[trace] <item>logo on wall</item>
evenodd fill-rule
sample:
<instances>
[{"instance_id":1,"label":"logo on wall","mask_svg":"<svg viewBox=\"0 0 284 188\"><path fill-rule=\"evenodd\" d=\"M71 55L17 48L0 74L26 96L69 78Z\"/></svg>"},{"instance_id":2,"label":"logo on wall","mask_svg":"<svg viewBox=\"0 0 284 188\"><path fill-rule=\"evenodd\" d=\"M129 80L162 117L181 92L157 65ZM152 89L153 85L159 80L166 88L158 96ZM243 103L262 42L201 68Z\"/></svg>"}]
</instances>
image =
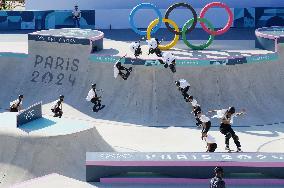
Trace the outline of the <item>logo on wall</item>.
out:
<instances>
[{"instance_id":1,"label":"logo on wall","mask_svg":"<svg viewBox=\"0 0 284 188\"><path fill-rule=\"evenodd\" d=\"M79 70L79 66L80 62L79 59L78 59L48 56L44 57L40 55L36 55L35 57L34 66L35 69L32 74L31 82L49 84L54 84L59 86L64 84L69 84L72 86L74 86L76 82L76 78L74 74Z\"/></svg>"}]
</instances>

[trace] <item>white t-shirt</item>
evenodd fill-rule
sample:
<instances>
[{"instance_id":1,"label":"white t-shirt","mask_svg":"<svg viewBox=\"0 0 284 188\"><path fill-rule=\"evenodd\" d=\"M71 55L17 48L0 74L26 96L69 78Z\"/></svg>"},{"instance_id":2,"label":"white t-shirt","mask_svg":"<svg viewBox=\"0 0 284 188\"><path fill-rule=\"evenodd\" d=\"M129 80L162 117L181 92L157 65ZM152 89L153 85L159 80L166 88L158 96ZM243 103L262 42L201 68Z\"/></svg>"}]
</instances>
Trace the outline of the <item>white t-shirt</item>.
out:
<instances>
[{"instance_id":1,"label":"white t-shirt","mask_svg":"<svg viewBox=\"0 0 284 188\"><path fill-rule=\"evenodd\" d=\"M51 109L54 109L59 107L63 108L62 107L63 102L62 101L60 106L58 106L58 102L61 100L57 99L59 100L54 101Z\"/></svg>"},{"instance_id":2,"label":"white t-shirt","mask_svg":"<svg viewBox=\"0 0 284 188\"><path fill-rule=\"evenodd\" d=\"M216 143L216 139L212 136L209 134L207 134L207 137L204 137L205 142L211 144Z\"/></svg>"},{"instance_id":3,"label":"white t-shirt","mask_svg":"<svg viewBox=\"0 0 284 188\"><path fill-rule=\"evenodd\" d=\"M81 17L81 11L79 9L77 10L74 9L72 13L74 17L79 18Z\"/></svg>"},{"instance_id":4,"label":"white t-shirt","mask_svg":"<svg viewBox=\"0 0 284 188\"><path fill-rule=\"evenodd\" d=\"M172 64L175 60L176 59L174 55L173 54L169 52L165 52L164 54L163 52L162 59L163 57L163 62L169 65L170 64Z\"/></svg>"},{"instance_id":5,"label":"white t-shirt","mask_svg":"<svg viewBox=\"0 0 284 188\"><path fill-rule=\"evenodd\" d=\"M87 101L91 101L91 99L93 99L96 95L96 94L92 88L88 93L87 97L86 98Z\"/></svg>"},{"instance_id":6,"label":"white t-shirt","mask_svg":"<svg viewBox=\"0 0 284 188\"><path fill-rule=\"evenodd\" d=\"M19 101L19 99L17 99L11 102L10 103L10 107L12 107L16 108L17 105L19 106L23 105L22 104L22 100L19 105L18 105Z\"/></svg>"},{"instance_id":7,"label":"white t-shirt","mask_svg":"<svg viewBox=\"0 0 284 188\"><path fill-rule=\"evenodd\" d=\"M195 100L194 98L193 101L191 103L193 107L201 106L197 103L197 102L196 98Z\"/></svg>"},{"instance_id":8,"label":"white t-shirt","mask_svg":"<svg viewBox=\"0 0 284 188\"><path fill-rule=\"evenodd\" d=\"M199 118L201 122L206 123L210 121L210 118L206 117L208 116L203 115L202 114L200 118Z\"/></svg>"},{"instance_id":9,"label":"white t-shirt","mask_svg":"<svg viewBox=\"0 0 284 188\"><path fill-rule=\"evenodd\" d=\"M118 62L117 61L114 65L114 78L118 78L117 77L119 73L119 71L116 65L117 65Z\"/></svg>"},{"instance_id":10,"label":"white t-shirt","mask_svg":"<svg viewBox=\"0 0 284 188\"><path fill-rule=\"evenodd\" d=\"M212 118L215 118L222 119L226 118L226 114L228 110L229 109L221 109L223 110L218 110L216 114L217 115L212 116ZM233 124L233 119L235 116L235 114L233 114L230 119L230 123Z\"/></svg>"},{"instance_id":11,"label":"white t-shirt","mask_svg":"<svg viewBox=\"0 0 284 188\"><path fill-rule=\"evenodd\" d=\"M185 79L181 79L179 80L180 84L180 88L184 89L185 88L188 86L190 86L190 85Z\"/></svg>"}]
</instances>

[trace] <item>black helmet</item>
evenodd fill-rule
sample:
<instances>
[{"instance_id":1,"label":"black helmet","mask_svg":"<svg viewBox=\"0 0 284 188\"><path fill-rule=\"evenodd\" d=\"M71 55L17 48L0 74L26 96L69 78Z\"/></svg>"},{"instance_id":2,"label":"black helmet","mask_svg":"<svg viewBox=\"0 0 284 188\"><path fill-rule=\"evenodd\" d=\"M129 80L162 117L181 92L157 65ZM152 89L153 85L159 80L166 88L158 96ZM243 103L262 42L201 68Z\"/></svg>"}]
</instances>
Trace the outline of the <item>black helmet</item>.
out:
<instances>
[{"instance_id":1,"label":"black helmet","mask_svg":"<svg viewBox=\"0 0 284 188\"><path fill-rule=\"evenodd\" d=\"M21 93L21 95L19 95L19 98L23 98L24 97Z\"/></svg>"},{"instance_id":2,"label":"black helmet","mask_svg":"<svg viewBox=\"0 0 284 188\"><path fill-rule=\"evenodd\" d=\"M215 167L214 171L215 173L224 172L223 168L221 167Z\"/></svg>"},{"instance_id":3,"label":"black helmet","mask_svg":"<svg viewBox=\"0 0 284 188\"><path fill-rule=\"evenodd\" d=\"M122 64L119 60L116 64L116 66L121 66Z\"/></svg>"},{"instance_id":4,"label":"black helmet","mask_svg":"<svg viewBox=\"0 0 284 188\"><path fill-rule=\"evenodd\" d=\"M92 84L92 88L96 88L96 84Z\"/></svg>"},{"instance_id":5,"label":"black helmet","mask_svg":"<svg viewBox=\"0 0 284 188\"><path fill-rule=\"evenodd\" d=\"M179 81L175 81L176 86L180 86L180 82Z\"/></svg>"},{"instance_id":6,"label":"black helmet","mask_svg":"<svg viewBox=\"0 0 284 188\"><path fill-rule=\"evenodd\" d=\"M60 99L64 99L64 95L60 95L59 97Z\"/></svg>"},{"instance_id":7,"label":"black helmet","mask_svg":"<svg viewBox=\"0 0 284 188\"><path fill-rule=\"evenodd\" d=\"M235 107L229 107L229 108L228 112L232 114L236 113L235 112Z\"/></svg>"}]
</instances>

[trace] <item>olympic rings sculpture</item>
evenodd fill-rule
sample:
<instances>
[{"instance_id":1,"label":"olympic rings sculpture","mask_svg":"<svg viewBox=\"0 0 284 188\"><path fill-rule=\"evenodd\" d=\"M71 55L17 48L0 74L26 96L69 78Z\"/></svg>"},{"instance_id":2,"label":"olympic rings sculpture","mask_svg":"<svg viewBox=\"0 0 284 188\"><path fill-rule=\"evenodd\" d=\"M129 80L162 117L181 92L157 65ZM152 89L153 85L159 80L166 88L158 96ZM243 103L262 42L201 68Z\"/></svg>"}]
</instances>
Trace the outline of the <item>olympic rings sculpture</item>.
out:
<instances>
[{"instance_id":1,"label":"olympic rings sculpture","mask_svg":"<svg viewBox=\"0 0 284 188\"><path fill-rule=\"evenodd\" d=\"M210 46L214 40L214 36L221 35L229 30L233 23L233 14L229 7L225 3L219 2L213 2L206 5L201 11L199 18L194 8L190 4L186 3L176 3L170 6L167 10L163 19L160 11L154 4L148 3L143 3L139 4L135 7L134 7L129 16L130 25L134 32L142 36L147 36L148 41L151 39L151 35L157 32L161 27L163 21L167 28L171 33L175 34L174 38L169 44L165 45L159 45L160 50L167 50L175 46L179 40L179 36L181 36L185 44L190 48L194 50L202 50ZM204 18L206 13L209 9L214 7L220 7L225 9L229 17L225 27L216 31L214 30L214 26L206 19ZM146 31L139 30L134 22L134 16L138 10L147 8L154 10L158 16L158 18L151 22L148 27ZM181 30L179 29L177 25L174 21L169 19L169 16L172 11L179 7L184 7L190 10L193 14L193 18L189 19L183 26ZM196 28L197 22L200 22L201 26L210 36L207 42L203 44L199 45L194 45L188 42L186 35L191 32ZM172 24L173 28L169 26Z\"/></svg>"}]
</instances>

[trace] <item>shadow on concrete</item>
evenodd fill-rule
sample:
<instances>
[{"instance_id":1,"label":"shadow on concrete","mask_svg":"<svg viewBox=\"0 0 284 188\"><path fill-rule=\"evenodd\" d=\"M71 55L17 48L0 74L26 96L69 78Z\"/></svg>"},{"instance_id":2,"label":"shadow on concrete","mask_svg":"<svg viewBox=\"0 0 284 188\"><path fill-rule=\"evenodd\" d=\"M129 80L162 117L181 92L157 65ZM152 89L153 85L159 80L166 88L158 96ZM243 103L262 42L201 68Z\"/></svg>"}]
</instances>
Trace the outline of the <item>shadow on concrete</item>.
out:
<instances>
[{"instance_id":1,"label":"shadow on concrete","mask_svg":"<svg viewBox=\"0 0 284 188\"><path fill-rule=\"evenodd\" d=\"M44 129L45 128L56 124L57 123L53 121L45 118L42 118L38 119L29 123L25 124L18 129L20 129L28 133L42 129Z\"/></svg>"}]
</instances>

